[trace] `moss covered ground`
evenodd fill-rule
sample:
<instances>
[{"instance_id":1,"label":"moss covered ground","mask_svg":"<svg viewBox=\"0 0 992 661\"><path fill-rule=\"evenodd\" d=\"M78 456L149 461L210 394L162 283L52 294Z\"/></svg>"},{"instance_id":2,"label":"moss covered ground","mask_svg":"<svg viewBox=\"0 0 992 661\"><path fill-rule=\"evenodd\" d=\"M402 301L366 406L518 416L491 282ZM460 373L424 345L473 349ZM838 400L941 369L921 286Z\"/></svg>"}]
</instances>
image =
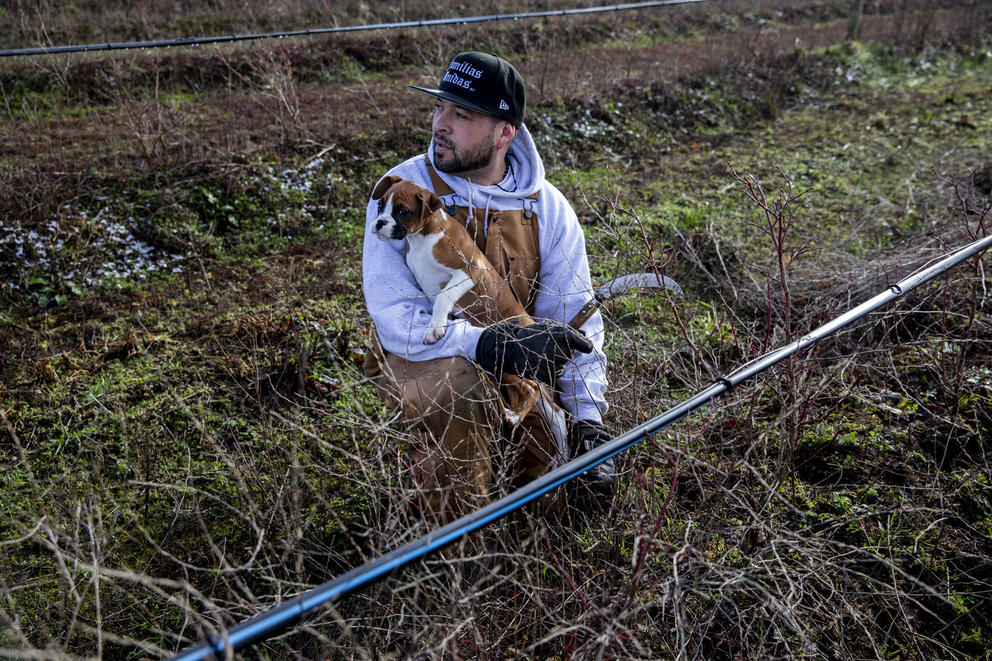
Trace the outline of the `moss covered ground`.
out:
<instances>
[{"instance_id":1,"label":"moss covered ground","mask_svg":"<svg viewBox=\"0 0 992 661\"><path fill-rule=\"evenodd\" d=\"M361 240L367 191L385 168L423 148L428 136L427 110L404 87L435 75L451 47L496 49L519 63L532 88L528 119L553 181L571 198L586 232L595 279L657 267L683 284L682 298L630 296L606 306L612 430L619 433L650 419L722 375L864 300L933 258L988 231L992 170L992 58L988 10L979 3L868 2L861 41L844 42L848 2L762 1L503 27L449 29L198 50L156 51L0 62L0 636L0 655L11 658L142 658L168 655L423 533L416 497L406 488L403 434L361 373L368 322L360 289ZM619 489L604 509L551 521L522 513L496 525L473 545L418 563L255 650L259 658L985 658L992 649L992 491L987 450L992 431L989 275L976 259L623 454ZM115 14L108 24L151 33L177 25L230 26L220 17L130 21ZM57 34L72 35L73 16L59 14ZM79 18L98 9L76 2ZM746 193L768 202L767 214Z\"/></svg>"}]
</instances>

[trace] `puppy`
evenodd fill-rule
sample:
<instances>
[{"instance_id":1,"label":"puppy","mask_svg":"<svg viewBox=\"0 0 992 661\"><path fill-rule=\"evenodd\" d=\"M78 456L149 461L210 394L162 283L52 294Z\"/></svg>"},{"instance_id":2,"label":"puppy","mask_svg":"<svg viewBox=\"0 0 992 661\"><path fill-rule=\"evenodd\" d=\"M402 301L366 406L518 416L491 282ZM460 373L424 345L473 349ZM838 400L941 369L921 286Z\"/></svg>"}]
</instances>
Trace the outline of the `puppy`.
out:
<instances>
[{"instance_id":1,"label":"puppy","mask_svg":"<svg viewBox=\"0 0 992 661\"><path fill-rule=\"evenodd\" d=\"M433 301L432 316L423 339L424 344L434 344L445 335L449 315L456 311L475 325L486 326L502 320L515 320L524 325L534 324L533 320L514 296L507 285L462 225L445 213L442 200L433 192L396 176L389 176L379 181L371 197L379 202L379 212L373 231L382 240L406 240L406 262L422 290ZM510 374L505 374L500 378L507 401L506 421L514 427L537 403L552 427L557 426L547 414L551 407L542 398L541 384Z\"/></svg>"}]
</instances>

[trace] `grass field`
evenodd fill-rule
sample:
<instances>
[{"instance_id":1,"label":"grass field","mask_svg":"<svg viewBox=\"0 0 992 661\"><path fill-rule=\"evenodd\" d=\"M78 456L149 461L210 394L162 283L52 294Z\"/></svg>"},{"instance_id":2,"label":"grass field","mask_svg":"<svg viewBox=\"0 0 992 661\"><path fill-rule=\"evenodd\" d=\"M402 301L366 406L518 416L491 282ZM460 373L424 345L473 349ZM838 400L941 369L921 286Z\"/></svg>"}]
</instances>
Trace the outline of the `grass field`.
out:
<instances>
[{"instance_id":1,"label":"grass field","mask_svg":"<svg viewBox=\"0 0 992 661\"><path fill-rule=\"evenodd\" d=\"M0 657L21 659L165 657L424 533L414 494L404 488L403 434L361 373L368 322L360 287L361 241L368 190L386 168L426 148L430 102L405 86L432 82L451 54L467 48L497 51L517 63L528 82L528 118L552 181L568 195L584 225L595 280L659 266L685 288L679 300L633 295L605 306L611 383L608 427L618 434L650 419L748 361L845 311L958 245L988 233L992 186L992 14L983 1L868 0L858 42L847 41L849 0L724 2L597 15L198 47L0 59ZM522 512L496 524L469 545L418 563L256 648L257 658L796 659L972 659L992 656L992 510L992 324L984 259L957 268L620 456L620 488L603 511L547 521ZM232 2L216 0L195 11L153 3L46 2L0 8L5 48L208 35L449 16L466 10L452 3ZM533 10L544 3L486 2L472 14Z\"/></svg>"}]
</instances>

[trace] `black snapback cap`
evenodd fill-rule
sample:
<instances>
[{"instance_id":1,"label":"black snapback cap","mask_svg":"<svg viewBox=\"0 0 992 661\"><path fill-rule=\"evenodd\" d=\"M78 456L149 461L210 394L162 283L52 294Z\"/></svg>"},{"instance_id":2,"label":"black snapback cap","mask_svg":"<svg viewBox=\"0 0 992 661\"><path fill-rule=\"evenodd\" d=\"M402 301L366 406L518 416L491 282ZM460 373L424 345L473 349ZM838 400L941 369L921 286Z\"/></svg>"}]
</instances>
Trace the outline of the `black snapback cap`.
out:
<instances>
[{"instance_id":1,"label":"black snapback cap","mask_svg":"<svg viewBox=\"0 0 992 661\"><path fill-rule=\"evenodd\" d=\"M526 94L523 79L513 66L503 59L494 55L478 52L464 52L455 56L450 63L437 89L432 89L410 85L414 89L474 110L500 118L519 128L523 121L526 103Z\"/></svg>"}]
</instances>

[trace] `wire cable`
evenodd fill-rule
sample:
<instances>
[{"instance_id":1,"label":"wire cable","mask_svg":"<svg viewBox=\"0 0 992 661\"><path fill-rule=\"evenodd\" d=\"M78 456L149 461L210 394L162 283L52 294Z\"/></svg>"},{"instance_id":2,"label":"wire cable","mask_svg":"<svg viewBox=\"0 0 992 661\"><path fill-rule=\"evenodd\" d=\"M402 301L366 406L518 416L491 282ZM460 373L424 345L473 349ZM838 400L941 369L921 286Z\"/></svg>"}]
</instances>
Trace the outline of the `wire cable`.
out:
<instances>
[{"instance_id":1,"label":"wire cable","mask_svg":"<svg viewBox=\"0 0 992 661\"><path fill-rule=\"evenodd\" d=\"M517 20L536 18L624 11L702 2L707 0L660 0L654 1L620 4L605 6L508 14L409 21L349 26L342 26L253 34L179 38L175 39L40 47L0 50L0 57L54 55L67 53L136 49L148 49L187 46L195 46L218 43L294 37L376 30L385 30Z\"/></svg>"},{"instance_id":2,"label":"wire cable","mask_svg":"<svg viewBox=\"0 0 992 661\"><path fill-rule=\"evenodd\" d=\"M992 235L966 245L902 280L897 284L812 331L793 343L772 351L716 380L712 385L653 419L576 458L496 501L317 587L247 620L174 657L171 661L197 661L211 657L226 658L225 654L245 648L268 638L300 621L312 610L326 603L333 602L372 584L399 569L522 507L593 467L639 443L786 358L798 353L975 255L992 246Z\"/></svg>"}]
</instances>

